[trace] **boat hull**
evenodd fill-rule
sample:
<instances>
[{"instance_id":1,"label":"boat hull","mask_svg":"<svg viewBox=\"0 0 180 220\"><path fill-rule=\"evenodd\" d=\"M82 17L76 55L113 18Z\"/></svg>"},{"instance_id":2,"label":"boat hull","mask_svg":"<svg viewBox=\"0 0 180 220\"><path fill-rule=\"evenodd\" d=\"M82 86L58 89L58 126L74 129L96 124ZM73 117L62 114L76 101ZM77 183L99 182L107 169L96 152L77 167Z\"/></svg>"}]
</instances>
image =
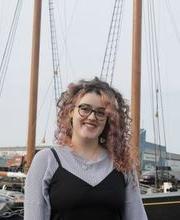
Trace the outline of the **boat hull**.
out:
<instances>
[{"instance_id":1,"label":"boat hull","mask_svg":"<svg viewBox=\"0 0 180 220\"><path fill-rule=\"evenodd\" d=\"M143 200L144 205L148 218L148 220L179 220L180 218L180 193L177 194L175 193L171 195L170 194L158 196L159 195L148 196L144 197Z\"/></svg>"}]
</instances>

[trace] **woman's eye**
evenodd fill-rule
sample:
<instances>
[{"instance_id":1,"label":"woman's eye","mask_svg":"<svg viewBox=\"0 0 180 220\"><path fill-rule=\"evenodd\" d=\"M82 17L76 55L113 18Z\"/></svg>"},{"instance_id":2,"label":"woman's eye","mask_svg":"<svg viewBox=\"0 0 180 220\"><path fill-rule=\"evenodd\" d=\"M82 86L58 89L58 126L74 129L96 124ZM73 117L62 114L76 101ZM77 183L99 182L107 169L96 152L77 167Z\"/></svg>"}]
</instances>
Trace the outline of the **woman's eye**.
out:
<instances>
[{"instance_id":1,"label":"woman's eye","mask_svg":"<svg viewBox=\"0 0 180 220\"><path fill-rule=\"evenodd\" d=\"M92 110L88 107L81 107L81 110L84 111L88 112Z\"/></svg>"},{"instance_id":2,"label":"woman's eye","mask_svg":"<svg viewBox=\"0 0 180 220\"><path fill-rule=\"evenodd\" d=\"M103 111L97 111L98 116L105 116L105 112Z\"/></svg>"}]
</instances>

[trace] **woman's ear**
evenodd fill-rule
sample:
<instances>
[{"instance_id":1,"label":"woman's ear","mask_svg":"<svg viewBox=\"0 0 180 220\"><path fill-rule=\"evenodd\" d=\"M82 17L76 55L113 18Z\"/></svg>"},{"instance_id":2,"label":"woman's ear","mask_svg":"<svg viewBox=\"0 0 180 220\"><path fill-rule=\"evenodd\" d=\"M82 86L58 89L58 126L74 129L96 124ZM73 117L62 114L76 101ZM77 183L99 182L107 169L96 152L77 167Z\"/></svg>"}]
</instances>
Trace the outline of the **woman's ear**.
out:
<instances>
[{"instance_id":1,"label":"woman's ear","mask_svg":"<svg viewBox=\"0 0 180 220\"><path fill-rule=\"evenodd\" d=\"M71 111L70 109L68 116L69 114L69 118L71 127L73 126L73 117L74 109L72 109Z\"/></svg>"},{"instance_id":2,"label":"woman's ear","mask_svg":"<svg viewBox=\"0 0 180 220\"><path fill-rule=\"evenodd\" d=\"M70 109L68 113L68 117L67 118L70 124L71 128L72 128L73 121L73 117L74 109Z\"/></svg>"},{"instance_id":3,"label":"woman's ear","mask_svg":"<svg viewBox=\"0 0 180 220\"><path fill-rule=\"evenodd\" d=\"M71 109L69 112L69 114L68 114L70 118L73 118L74 110L75 109Z\"/></svg>"}]
</instances>

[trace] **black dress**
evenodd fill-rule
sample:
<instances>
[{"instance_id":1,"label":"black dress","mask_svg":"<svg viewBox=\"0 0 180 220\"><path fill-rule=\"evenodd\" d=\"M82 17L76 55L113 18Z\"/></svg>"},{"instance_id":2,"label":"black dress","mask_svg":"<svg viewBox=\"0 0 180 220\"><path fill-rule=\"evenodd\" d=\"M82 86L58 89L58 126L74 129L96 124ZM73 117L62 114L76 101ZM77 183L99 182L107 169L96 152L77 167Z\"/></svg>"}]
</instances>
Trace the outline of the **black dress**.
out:
<instances>
[{"instance_id":1,"label":"black dress","mask_svg":"<svg viewBox=\"0 0 180 220\"><path fill-rule=\"evenodd\" d=\"M124 175L120 172L114 169L109 175L98 184L94 186L92 186L80 178L63 168L61 164L60 160L54 148L51 148L52 151L59 165L59 166L52 178L49 189L49 193L51 208L51 220L115 220L121 220L123 213L124 209L125 193L125 184Z\"/></svg>"}]
</instances>

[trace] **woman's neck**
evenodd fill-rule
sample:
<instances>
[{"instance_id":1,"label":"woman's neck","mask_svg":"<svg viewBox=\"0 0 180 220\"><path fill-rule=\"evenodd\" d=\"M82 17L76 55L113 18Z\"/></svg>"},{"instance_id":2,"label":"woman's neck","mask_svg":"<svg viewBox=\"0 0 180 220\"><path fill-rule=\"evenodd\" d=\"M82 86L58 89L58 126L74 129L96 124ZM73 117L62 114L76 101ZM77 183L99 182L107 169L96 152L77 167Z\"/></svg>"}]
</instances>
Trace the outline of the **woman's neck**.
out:
<instances>
[{"instance_id":1,"label":"woman's neck","mask_svg":"<svg viewBox=\"0 0 180 220\"><path fill-rule=\"evenodd\" d=\"M99 146L98 141L94 141L93 139L93 141L86 139L78 139L72 138L71 143L73 150L79 155L86 159L94 160L98 160L97 159L101 151L102 150L100 144Z\"/></svg>"}]
</instances>

